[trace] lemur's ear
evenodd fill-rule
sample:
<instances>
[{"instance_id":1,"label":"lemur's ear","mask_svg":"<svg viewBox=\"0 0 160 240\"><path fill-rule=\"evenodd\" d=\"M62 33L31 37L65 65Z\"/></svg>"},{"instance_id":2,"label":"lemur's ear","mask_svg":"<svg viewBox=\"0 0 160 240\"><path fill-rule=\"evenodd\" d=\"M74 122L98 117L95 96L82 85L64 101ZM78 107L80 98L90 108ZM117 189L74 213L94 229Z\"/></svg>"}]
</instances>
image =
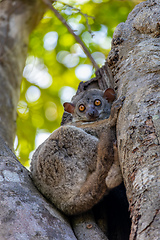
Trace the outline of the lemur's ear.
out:
<instances>
[{"instance_id":1,"label":"lemur's ear","mask_svg":"<svg viewBox=\"0 0 160 240\"><path fill-rule=\"evenodd\" d=\"M115 99L115 91L111 88L109 88L105 90L103 97L107 100L109 101L107 102L113 102Z\"/></svg>"},{"instance_id":2,"label":"lemur's ear","mask_svg":"<svg viewBox=\"0 0 160 240\"><path fill-rule=\"evenodd\" d=\"M63 105L65 111L67 111L67 112L72 114L73 113L74 113L75 108L74 104L67 102L66 101Z\"/></svg>"}]
</instances>

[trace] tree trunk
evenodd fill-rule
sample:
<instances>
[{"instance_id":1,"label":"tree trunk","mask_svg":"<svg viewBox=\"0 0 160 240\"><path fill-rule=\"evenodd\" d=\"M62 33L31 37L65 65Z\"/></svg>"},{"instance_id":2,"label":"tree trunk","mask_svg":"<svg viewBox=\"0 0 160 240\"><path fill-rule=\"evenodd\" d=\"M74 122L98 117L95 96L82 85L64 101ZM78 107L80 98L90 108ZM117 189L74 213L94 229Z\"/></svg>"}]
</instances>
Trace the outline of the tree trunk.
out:
<instances>
[{"instance_id":1,"label":"tree trunk","mask_svg":"<svg viewBox=\"0 0 160 240\"><path fill-rule=\"evenodd\" d=\"M127 192L127 196L129 201L132 220L132 225L131 229L130 240L135 239L153 239L155 240L159 238L160 214L158 217L159 209L159 201L158 192L159 190L158 181L160 161L160 0L149 0L136 6L134 10L130 13L126 22L118 25L114 33L112 43L112 49L108 57L108 63L111 68L113 73L118 96L125 96L126 98L122 109L119 115L117 126L117 135L121 168Z\"/></svg>"},{"instance_id":2,"label":"tree trunk","mask_svg":"<svg viewBox=\"0 0 160 240\"><path fill-rule=\"evenodd\" d=\"M22 74L27 54L29 35L31 33L42 17L46 9L44 3L40 0L27 1L27 0L5 0L0 2L0 66L0 117L0 136L5 140L8 145L12 148L16 130L16 114L17 104L19 99L20 89L20 85L22 77Z\"/></svg>"}]
</instances>

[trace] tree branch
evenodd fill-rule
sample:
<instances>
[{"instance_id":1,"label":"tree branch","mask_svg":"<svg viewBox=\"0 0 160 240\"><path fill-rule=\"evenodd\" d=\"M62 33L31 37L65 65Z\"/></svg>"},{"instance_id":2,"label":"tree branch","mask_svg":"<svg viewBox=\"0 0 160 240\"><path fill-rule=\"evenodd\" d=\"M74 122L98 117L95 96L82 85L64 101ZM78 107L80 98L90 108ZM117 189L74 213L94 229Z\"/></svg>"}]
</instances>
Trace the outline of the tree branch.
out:
<instances>
[{"instance_id":1,"label":"tree branch","mask_svg":"<svg viewBox=\"0 0 160 240\"><path fill-rule=\"evenodd\" d=\"M91 29L91 27L88 21L88 18L96 19L94 17L89 15L82 12L81 11L81 10L68 4L64 3L60 1L57 2L59 3L60 3L65 6L70 8L78 12L82 15L83 15L86 21L86 23L88 31L91 35L92 36L95 34L92 34ZM54 1L56 2L58 1Z\"/></svg>"},{"instance_id":2,"label":"tree branch","mask_svg":"<svg viewBox=\"0 0 160 240\"><path fill-rule=\"evenodd\" d=\"M67 28L70 33L74 36L76 40L82 47L85 53L92 63L93 66L96 70L99 69L99 68L93 57L92 58L91 54L88 49L85 45L83 41L79 38L79 35L78 37L67 23L66 21L57 10L53 7L51 2L49 1L51 0L43 0L43 1L48 7L48 8L52 10L56 16Z\"/></svg>"}]
</instances>

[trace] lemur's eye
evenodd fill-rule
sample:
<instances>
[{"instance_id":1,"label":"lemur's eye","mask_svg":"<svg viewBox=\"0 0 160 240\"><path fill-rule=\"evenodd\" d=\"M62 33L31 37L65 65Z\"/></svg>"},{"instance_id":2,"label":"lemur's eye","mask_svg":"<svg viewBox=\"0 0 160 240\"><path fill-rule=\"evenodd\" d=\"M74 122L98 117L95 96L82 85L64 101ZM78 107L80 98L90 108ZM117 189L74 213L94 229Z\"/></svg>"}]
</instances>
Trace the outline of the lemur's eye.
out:
<instances>
[{"instance_id":1,"label":"lemur's eye","mask_svg":"<svg viewBox=\"0 0 160 240\"><path fill-rule=\"evenodd\" d=\"M94 102L95 107L96 106L100 106L101 105L101 101L98 99L97 98Z\"/></svg>"},{"instance_id":2,"label":"lemur's eye","mask_svg":"<svg viewBox=\"0 0 160 240\"><path fill-rule=\"evenodd\" d=\"M85 110L85 106L82 104L80 105L79 106L79 111L82 112Z\"/></svg>"}]
</instances>

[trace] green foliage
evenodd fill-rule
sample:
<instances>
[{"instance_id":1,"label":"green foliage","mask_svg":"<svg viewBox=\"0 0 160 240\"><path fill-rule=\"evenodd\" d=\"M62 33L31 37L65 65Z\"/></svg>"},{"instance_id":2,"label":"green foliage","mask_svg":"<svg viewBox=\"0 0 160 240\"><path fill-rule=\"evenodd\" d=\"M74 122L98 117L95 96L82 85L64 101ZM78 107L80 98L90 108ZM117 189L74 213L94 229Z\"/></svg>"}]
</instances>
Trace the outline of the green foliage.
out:
<instances>
[{"instance_id":1,"label":"green foliage","mask_svg":"<svg viewBox=\"0 0 160 240\"><path fill-rule=\"evenodd\" d=\"M80 80L88 80L94 72L90 61L83 52L80 46L76 42L74 38L68 31L64 25L59 21L52 11L47 11L40 23L30 37L28 55L22 81L20 99L17 110L17 137L15 143L16 153L19 157L22 164L29 167L29 154L34 150L42 136L46 133L50 133L60 126L61 119L63 112L63 102L67 100L76 90ZM89 26L87 26L86 17L79 12L64 5L59 3L54 5L56 9L60 11L61 14L80 37L85 43L100 67L104 62L110 49L111 38L116 27L119 23L125 21L129 13L135 5L134 1L98 0L91 1L72 1L67 1L75 7L81 9L81 12L95 18L87 18ZM90 26L94 37L88 32ZM88 67L88 71L84 68L86 66Z\"/></svg>"}]
</instances>

